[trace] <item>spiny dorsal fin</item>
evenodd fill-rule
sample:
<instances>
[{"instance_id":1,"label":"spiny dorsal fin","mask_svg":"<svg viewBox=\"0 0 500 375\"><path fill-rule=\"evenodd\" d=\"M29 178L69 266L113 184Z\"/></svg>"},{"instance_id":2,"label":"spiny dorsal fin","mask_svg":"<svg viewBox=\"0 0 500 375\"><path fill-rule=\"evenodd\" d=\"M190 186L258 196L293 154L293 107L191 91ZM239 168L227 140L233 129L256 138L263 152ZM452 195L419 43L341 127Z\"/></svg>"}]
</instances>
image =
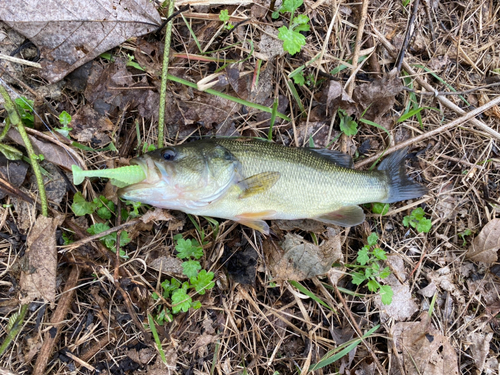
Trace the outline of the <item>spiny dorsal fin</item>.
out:
<instances>
[{"instance_id":1,"label":"spiny dorsal fin","mask_svg":"<svg viewBox=\"0 0 500 375\"><path fill-rule=\"evenodd\" d=\"M343 167L352 169L354 165L352 158L350 155L338 151L326 149L320 149L310 148L310 150L322 156L322 157Z\"/></svg>"},{"instance_id":2,"label":"spiny dorsal fin","mask_svg":"<svg viewBox=\"0 0 500 375\"><path fill-rule=\"evenodd\" d=\"M252 176L239 182L238 185L241 187L242 191L238 197L240 199L244 199L256 194L260 194L272 188L279 179L281 175L279 172L264 172Z\"/></svg>"}]
</instances>

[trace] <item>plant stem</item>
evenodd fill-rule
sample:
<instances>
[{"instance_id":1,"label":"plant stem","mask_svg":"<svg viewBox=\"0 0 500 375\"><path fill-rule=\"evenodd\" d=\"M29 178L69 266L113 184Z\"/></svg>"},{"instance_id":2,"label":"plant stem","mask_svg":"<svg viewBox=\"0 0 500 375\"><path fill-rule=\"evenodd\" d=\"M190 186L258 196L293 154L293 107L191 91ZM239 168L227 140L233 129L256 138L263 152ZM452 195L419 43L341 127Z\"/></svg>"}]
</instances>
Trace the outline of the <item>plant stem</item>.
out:
<instances>
[{"instance_id":1,"label":"plant stem","mask_svg":"<svg viewBox=\"0 0 500 375\"><path fill-rule=\"evenodd\" d=\"M158 140L158 148L162 148L164 144L165 113L166 97L166 89L168 77L169 56L170 50L172 27L172 20L170 20L166 26L165 35L164 56L163 54L162 74L160 94L159 117ZM167 17L169 17L173 14L174 8L174 0L168 0L169 2Z\"/></svg>"},{"instance_id":2,"label":"plant stem","mask_svg":"<svg viewBox=\"0 0 500 375\"><path fill-rule=\"evenodd\" d=\"M14 340L21 329L24 321L24 318L28 309L28 304L23 304L25 305L21 305L21 309L15 321L10 330L6 335L0 347L0 356L3 355L6 350L12 341Z\"/></svg>"},{"instance_id":3,"label":"plant stem","mask_svg":"<svg viewBox=\"0 0 500 375\"><path fill-rule=\"evenodd\" d=\"M14 125L18 130L24 142L37 182L41 203L42 211L42 215L48 217L48 206L44 184L42 175L38 161L37 155L36 155L20 117L17 111L15 103L13 102L5 88L0 85L0 93L3 97L5 102L4 105L12 125Z\"/></svg>"}]
</instances>

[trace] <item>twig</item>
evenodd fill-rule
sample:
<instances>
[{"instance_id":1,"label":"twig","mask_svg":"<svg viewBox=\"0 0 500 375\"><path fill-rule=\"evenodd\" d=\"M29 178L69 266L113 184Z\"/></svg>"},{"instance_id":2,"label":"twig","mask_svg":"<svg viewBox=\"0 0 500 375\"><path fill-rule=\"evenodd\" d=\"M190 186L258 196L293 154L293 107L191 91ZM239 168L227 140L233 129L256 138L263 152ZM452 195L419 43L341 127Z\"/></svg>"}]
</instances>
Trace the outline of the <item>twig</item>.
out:
<instances>
[{"instance_id":1,"label":"twig","mask_svg":"<svg viewBox=\"0 0 500 375\"><path fill-rule=\"evenodd\" d=\"M171 17L173 14L175 4L174 0L170 0L168 10L168 21L165 32L165 40L163 60L162 69L161 81L160 96L159 115L158 142L158 148L162 148L164 145L165 111L166 101L166 94L167 78L169 63L170 46L171 42L172 25L172 21Z\"/></svg>"},{"instance_id":2,"label":"twig","mask_svg":"<svg viewBox=\"0 0 500 375\"><path fill-rule=\"evenodd\" d=\"M425 91L426 92L418 91L417 91L408 87L404 86L404 90L406 91L415 93L421 95L443 96L452 95L463 95L488 88L498 86L500 86L500 82L496 82L490 84L467 90L462 91L448 92L435 91L431 92Z\"/></svg>"},{"instance_id":3,"label":"twig","mask_svg":"<svg viewBox=\"0 0 500 375\"><path fill-rule=\"evenodd\" d=\"M372 357L380 373L384 375L388 375L385 370L379 361L376 355L366 341L362 338L363 334L352 314L350 309L342 295L336 286L334 286L335 291L337 296L340 300L350 320L355 329L363 343Z\"/></svg>"},{"instance_id":4,"label":"twig","mask_svg":"<svg viewBox=\"0 0 500 375\"><path fill-rule=\"evenodd\" d=\"M66 316L76 290L76 286L80 276L80 269L78 266L74 266L71 271L61 297L58 302L57 307L51 319L51 324L56 331L55 334L51 330L45 333L44 337L44 341L38 355L32 375L43 375L49 359L50 359L54 344L57 343L62 329L62 324Z\"/></svg>"},{"instance_id":5,"label":"twig","mask_svg":"<svg viewBox=\"0 0 500 375\"><path fill-rule=\"evenodd\" d=\"M360 162L355 164L355 167L360 167L373 162L379 159L383 154L387 155L406 147L414 144L423 140L434 136L438 134L448 130L474 118L476 116L488 110L496 105L500 104L500 95L494 99L482 106L474 110L469 112L463 116L450 122L449 123L438 128L413 138L409 139L394 146L390 148L385 151L373 156L366 159ZM500 133L499 138L500 140Z\"/></svg>"},{"instance_id":6,"label":"twig","mask_svg":"<svg viewBox=\"0 0 500 375\"><path fill-rule=\"evenodd\" d=\"M412 33L414 29L413 26L415 20L419 5L419 0L415 0L410 18L408 22L407 28L404 41L399 53L398 57L396 61L397 74L399 75L403 61L404 61L404 56Z\"/></svg>"},{"instance_id":7,"label":"twig","mask_svg":"<svg viewBox=\"0 0 500 375\"><path fill-rule=\"evenodd\" d=\"M500 140L500 133L492 129L487 125L481 121L477 119L470 119L471 123L492 136ZM395 56L395 49L392 45L376 28L372 26L372 30L379 40L381 42L391 55ZM461 115L465 114L465 111L452 102L446 98L442 96L436 96L437 99L446 107L452 110ZM435 93L436 91L431 85L420 77L416 76L415 79L420 85L431 92ZM407 62L403 61L403 67L410 75L415 76L416 72L412 68Z\"/></svg>"},{"instance_id":8,"label":"twig","mask_svg":"<svg viewBox=\"0 0 500 375\"><path fill-rule=\"evenodd\" d=\"M353 56L352 61L352 69L351 67L352 74L355 74L358 63L359 55L361 48L361 44L365 28L366 21L367 17L367 11L369 3L369 0L363 0L362 8L361 13L360 20L358 26L357 34L355 43ZM354 79L349 85L346 91L351 97L354 90L355 83Z\"/></svg>"},{"instance_id":9,"label":"twig","mask_svg":"<svg viewBox=\"0 0 500 375\"><path fill-rule=\"evenodd\" d=\"M4 60L16 63L33 67L40 69L42 68L41 64L34 62L18 58L6 55L0 53L0 60Z\"/></svg>"}]
</instances>

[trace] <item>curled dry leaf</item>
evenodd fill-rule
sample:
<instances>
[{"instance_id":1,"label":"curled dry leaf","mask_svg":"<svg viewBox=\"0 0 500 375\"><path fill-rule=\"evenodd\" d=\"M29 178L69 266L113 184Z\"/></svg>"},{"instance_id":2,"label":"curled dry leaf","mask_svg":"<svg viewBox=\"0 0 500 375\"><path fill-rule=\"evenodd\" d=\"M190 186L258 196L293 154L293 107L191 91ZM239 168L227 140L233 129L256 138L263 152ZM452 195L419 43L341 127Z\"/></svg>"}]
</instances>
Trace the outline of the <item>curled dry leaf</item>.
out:
<instances>
[{"instance_id":1,"label":"curled dry leaf","mask_svg":"<svg viewBox=\"0 0 500 375\"><path fill-rule=\"evenodd\" d=\"M400 364L403 368L406 375L440 375L444 374L451 375L459 375L457 354L449 342L448 338L433 327L428 312L422 313L421 322L401 322L394 325L391 330L395 346L399 355ZM394 368L399 368L398 364L394 364Z\"/></svg>"},{"instance_id":2,"label":"curled dry leaf","mask_svg":"<svg viewBox=\"0 0 500 375\"><path fill-rule=\"evenodd\" d=\"M161 19L152 2L147 0L133 0L107 1L89 0L85 1L65 0L29 0L25 1L0 1L0 14L4 22L27 38L39 48L41 54L42 76L51 82L56 82L64 77L73 70L132 37L147 34L157 29L161 24Z\"/></svg>"},{"instance_id":3,"label":"curled dry leaf","mask_svg":"<svg viewBox=\"0 0 500 375\"><path fill-rule=\"evenodd\" d=\"M494 219L485 225L477 237L473 241L470 248L468 250L466 256L470 259L477 262L482 262L487 264L491 264L497 261L498 257L497 253L500 248L500 219Z\"/></svg>"},{"instance_id":4,"label":"curled dry leaf","mask_svg":"<svg viewBox=\"0 0 500 375\"><path fill-rule=\"evenodd\" d=\"M63 220L63 216L59 216L55 218L50 218L40 215L27 238L27 249L24 263L22 267L23 271L21 275L20 283L22 292L21 303L25 304L41 298L45 301L50 303L53 309L55 304L56 290L57 253L56 244L56 230Z\"/></svg>"},{"instance_id":5,"label":"curled dry leaf","mask_svg":"<svg viewBox=\"0 0 500 375\"><path fill-rule=\"evenodd\" d=\"M305 240L299 235L288 233L279 245L271 240L264 241L264 250L268 266L274 279L279 280L290 280L301 281L316 276L326 274L330 269L332 264L342 257L340 236L334 229L328 228L328 240L321 246L316 245Z\"/></svg>"}]
</instances>

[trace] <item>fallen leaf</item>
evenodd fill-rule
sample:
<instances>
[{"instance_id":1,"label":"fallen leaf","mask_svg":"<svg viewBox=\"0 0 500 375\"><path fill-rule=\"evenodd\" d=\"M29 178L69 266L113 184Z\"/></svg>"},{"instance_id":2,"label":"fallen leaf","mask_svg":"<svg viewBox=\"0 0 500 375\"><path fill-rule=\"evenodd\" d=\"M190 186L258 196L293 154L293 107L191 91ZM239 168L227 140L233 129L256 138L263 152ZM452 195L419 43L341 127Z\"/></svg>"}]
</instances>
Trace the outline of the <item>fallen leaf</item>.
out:
<instances>
[{"instance_id":1,"label":"fallen leaf","mask_svg":"<svg viewBox=\"0 0 500 375\"><path fill-rule=\"evenodd\" d=\"M168 213L167 210L162 209L158 208L153 209L155 210L150 210L146 212L142 217L141 215L141 221L147 224L148 223L156 221L169 221L173 219L173 216Z\"/></svg>"},{"instance_id":2,"label":"fallen leaf","mask_svg":"<svg viewBox=\"0 0 500 375\"><path fill-rule=\"evenodd\" d=\"M125 352L125 355L129 357L131 360L135 362L143 365L149 363L151 359L156 355L155 351L151 348L144 348L140 350L132 349L130 349Z\"/></svg>"},{"instance_id":3,"label":"fallen leaf","mask_svg":"<svg viewBox=\"0 0 500 375\"><path fill-rule=\"evenodd\" d=\"M0 156L0 176L4 176L13 186L18 187L24 182L28 168L28 164L20 160L14 161L10 161L5 158L1 153ZM2 199L8 194L0 189L0 199Z\"/></svg>"},{"instance_id":4,"label":"fallen leaf","mask_svg":"<svg viewBox=\"0 0 500 375\"><path fill-rule=\"evenodd\" d=\"M23 271L21 274L20 283L22 296L21 303L26 304L41 298L45 301L50 303L52 309L55 306L56 288L57 253L56 244L56 230L63 220L63 216L59 216L55 218L51 218L40 215L27 238L27 250L25 256L26 260L23 265Z\"/></svg>"},{"instance_id":5,"label":"fallen leaf","mask_svg":"<svg viewBox=\"0 0 500 375\"><path fill-rule=\"evenodd\" d=\"M198 353L198 357L202 358L206 356L208 353L208 345L216 341L218 336L216 335L212 335L205 333L198 336L195 343L194 343L193 347L190 348L190 353L194 353L197 349Z\"/></svg>"},{"instance_id":6,"label":"fallen leaf","mask_svg":"<svg viewBox=\"0 0 500 375\"><path fill-rule=\"evenodd\" d=\"M357 86L353 93L353 97L359 108L358 110L359 114L364 113L363 118L373 121L380 124L383 116L394 107L395 97L397 95L404 89L400 79L397 75L396 69L393 70L379 79L377 79L372 82Z\"/></svg>"},{"instance_id":7,"label":"fallen leaf","mask_svg":"<svg viewBox=\"0 0 500 375\"><path fill-rule=\"evenodd\" d=\"M411 317L414 313L418 311L418 307L409 289L409 285L392 285L393 296L391 304L385 305L381 302L381 297L378 293L375 297L375 303L380 312L380 317L381 321L385 322L392 318L396 321L402 321Z\"/></svg>"},{"instance_id":8,"label":"fallen leaf","mask_svg":"<svg viewBox=\"0 0 500 375\"><path fill-rule=\"evenodd\" d=\"M490 343L493 337L493 333L471 332L467 334L466 341L470 342L470 348L472 355L472 357L480 374L482 372L485 364L486 358L489 352L490 348Z\"/></svg>"},{"instance_id":9,"label":"fallen leaf","mask_svg":"<svg viewBox=\"0 0 500 375\"><path fill-rule=\"evenodd\" d=\"M484 226L479 235L475 237L471 245L466 254L466 257L476 262L482 262L490 265L497 261L498 257L497 253L500 248L500 219L493 219Z\"/></svg>"},{"instance_id":10,"label":"fallen leaf","mask_svg":"<svg viewBox=\"0 0 500 375\"><path fill-rule=\"evenodd\" d=\"M258 254L252 246L248 245L243 249L235 252L229 246L225 246L221 261L230 277L236 282L245 285L255 285L256 271L257 262L258 258Z\"/></svg>"},{"instance_id":11,"label":"fallen leaf","mask_svg":"<svg viewBox=\"0 0 500 375\"><path fill-rule=\"evenodd\" d=\"M179 277L184 277L183 273L182 262L179 258L175 257L167 256L161 256L149 262L148 267L167 275Z\"/></svg>"},{"instance_id":12,"label":"fallen leaf","mask_svg":"<svg viewBox=\"0 0 500 375\"><path fill-rule=\"evenodd\" d=\"M330 269L332 264L342 257L340 235L332 228L328 228L328 239L323 245L319 246L309 242L299 235L289 233L285 235L285 240L278 244L269 239L264 241L264 251L268 266L274 279L279 280L292 280L299 281L320 275L326 274Z\"/></svg>"},{"instance_id":13,"label":"fallen leaf","mask_svg":"<svg viewBox=\"0 0 500 375\"><path fill-rule=\"evenodd\" d=\"M169 347L168 349L164 349L165 357L167 363L163 363L160 355L157 355L156 360L153 364L147 366L145 375L171 375L176 373L177 356L178 348Z\"/></svg>"},{"instance_id":14,"label":"fallen leaf","mask_svg":"<svg viewBox=\"0 0 500 375\"><path fill-rule=\"evenodd\" d=\"M147 34L157 29L161 24L161 19L152 2L147 0L133 0L105 1L91 0L85 1L47 0L43 1L33 0L24 1L0 1L0 13L3 21L15 30L23 35L40 49L42 69L39 73L50 82L55 82L61 79L73 70L132 37Z\"/></svg>"},{"instance_id":15,"label":"fallen leaf","mask_svg":"<svg viewBox=\"0 0 500 375\"><path fill-rule=\"evenodd\" d=\"M43 155L44 159L62 167L68 170L71 170L71 166L76 164L83 168L83 166L77 158L73 158L64 148L54 143L43 140L41 140L34 136L28 135L33 147L35 154L39 155ZM7 135L11 140L20 145L24 146L24 142L16 128L11 128Z\"/></svg>"},{"instance_id":16,"label":"fallen leaf","mask_svg":"<svg viewBox=\"0 0 500 375\"><path fill-rule=\"evenodd\" d=\"M395 324L391 329L391 333L397 350L400 356L401 361L401 365L405 371L405 375L459 375L457 354L449 342L448 338L441 334L438 330L433 327L428 312L422 314L420 322L400 322Z\"/></svg>"}]
</instances>

